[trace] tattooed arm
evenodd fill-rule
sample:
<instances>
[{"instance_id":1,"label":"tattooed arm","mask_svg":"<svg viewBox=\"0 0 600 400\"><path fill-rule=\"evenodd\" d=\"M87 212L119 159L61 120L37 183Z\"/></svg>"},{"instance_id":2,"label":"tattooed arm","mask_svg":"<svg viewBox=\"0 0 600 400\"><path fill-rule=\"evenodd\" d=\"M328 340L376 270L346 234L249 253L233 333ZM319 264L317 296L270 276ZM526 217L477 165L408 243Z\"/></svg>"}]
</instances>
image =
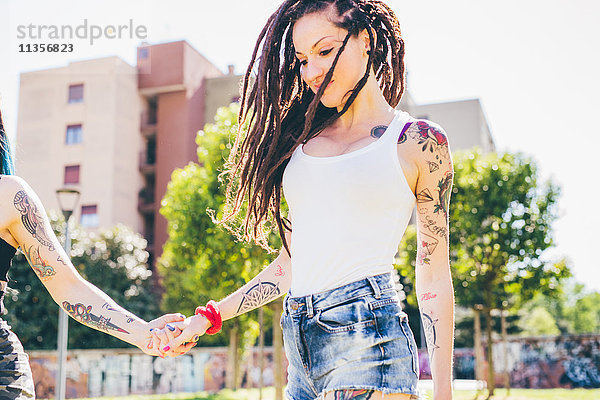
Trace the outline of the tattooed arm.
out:
<instances>
[{"instance_id":1,"label":"tattooed arm","mask_svg":"<svg viewBox=\"0 0 600 400\"><path fill-rule=\"evenodd\" d=\"M4 208L9 214L8 230L14 240L14 244L18 244L35 272L47 289L56 303L78 322L116 337L138 347L148 354L159 355L157 344L152 348L150 328L163 328L167 322L180 321L184 319L182 315L168 315L148 323L121 307L102 291L82 278L71 263L69 258L57 240L41 203L35 193L21 178L10 176L2 179L1 199Z\"/></svg>"},{"instance_id":2,"label":"tattooed arm","mask_svg":"<svg viewBox=\"0 0 600 400\"><path fill-rule=\"evenodd\" d=\"M416 273L416 291L429 354L434 386L434 399L451 398L452 363L454 327L454 298L449 263L448 234L448 210L453 177L453 165L446 135L439 126L428 121L419 121L412 124L406 133L406 145L411 146L410 153L414 155L418 170L418 175L415 192L417 196L417 250Z\"/></svg>"},{"instance_id":3,"label":"tattooed arm","mask_svg":"<svg viewBox=\"0 0 600 400\"><path fill-rule=\"evenodd\" d=\"M254 278L235 292L218 303L223 320L231 319L252 310L260 307L278 298L287 292L291 285L291 257L283 246L277 258ZM183 344L192 341L194 337L203 335L210 325L204 316L199 315L188 318L183 322L172 324L183 331L179 336L168 343L169 349L177 349ZM291 242L291 231L286 231L285 236L289 247Z\"/></svg>"}]
</instances>

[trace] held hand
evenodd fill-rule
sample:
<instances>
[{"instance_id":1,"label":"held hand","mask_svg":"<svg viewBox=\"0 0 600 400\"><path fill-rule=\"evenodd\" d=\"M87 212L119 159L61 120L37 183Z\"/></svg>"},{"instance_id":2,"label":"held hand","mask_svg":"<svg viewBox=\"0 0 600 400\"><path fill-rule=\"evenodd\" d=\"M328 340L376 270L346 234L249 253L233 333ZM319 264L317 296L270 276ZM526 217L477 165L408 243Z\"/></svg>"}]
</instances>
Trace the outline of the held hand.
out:
<instances>
[{"instance_id":1,"label":"held hand","mask_svg":"<svg viewBox=\"0 0 600 400\"><path fill-rule=\"evenodd\" d=\"M153 320L146 324L144 332L145 334L141 343L142 344L137 346L145 353L151 355L164 357L164 354L160 350L160 348L180 332L176 332L170 336L166 334L158 336L156 333L168 325L166 324L180 322L185 320L185 316L179 313L175 314L167 314ZM161 346L161 337L164 341ZM169 330L169 332L173 332L176 330Z\"/></svg>"},{"instance_id":2,"label":"held hand","mask_svg":"<svg viewBox=\"0 0 600 400\"><path fill-rule=\"evenodd\" d=\"M180 331L180 334L176 336L173 334L167 344L160 349L165 355L174 356L184 354L196 345L200 337L205 334L206 330L211 327L211 323L202 315L196 315L188 318L185 321L169 324L176 328L176 331Z\"/></svg>"}]
</instances>

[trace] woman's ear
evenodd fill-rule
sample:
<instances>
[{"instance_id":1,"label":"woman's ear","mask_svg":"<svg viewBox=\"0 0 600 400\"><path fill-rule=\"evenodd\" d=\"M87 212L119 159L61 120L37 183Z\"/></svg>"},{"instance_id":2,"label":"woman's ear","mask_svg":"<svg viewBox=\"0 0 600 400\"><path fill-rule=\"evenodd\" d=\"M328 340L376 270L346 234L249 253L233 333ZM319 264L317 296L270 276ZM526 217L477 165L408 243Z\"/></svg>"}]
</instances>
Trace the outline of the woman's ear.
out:
<instances>
[{"instance_id":1,"label":"woman's ear","mask_svg":"<svg viewBox=\"0 0 600 400\"><path fill-rule=\"evenodd\" d=\"M373 38L373 45L375 46L377 42L377 36L375 31L372 27L368 26L368 27L362 30L359 35L361 41L364 45L364 51L363 49L365 55L369 54L368 52L371 50L370 39L369 35L368 30L372 32Z\"/></svg>"}]
</instances>

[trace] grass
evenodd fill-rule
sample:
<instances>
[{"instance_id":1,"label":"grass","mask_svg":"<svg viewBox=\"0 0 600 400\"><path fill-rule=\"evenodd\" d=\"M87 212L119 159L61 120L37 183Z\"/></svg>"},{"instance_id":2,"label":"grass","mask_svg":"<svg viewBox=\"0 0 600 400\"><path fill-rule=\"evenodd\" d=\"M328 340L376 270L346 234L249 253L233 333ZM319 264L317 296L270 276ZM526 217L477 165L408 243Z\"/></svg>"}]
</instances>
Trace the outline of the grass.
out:
<instances>
[{"instance_id":1,"label":"grass","mask_svg":"<svg viewBox=\"0 0 600 400\"><path fill-rule=\"evenodd\" d=\"M600 399L600 389L575 389L571 390L565 389L511 389L508 397L505 389L497 389L492 399L497 400L595 400ZM122 397L102 397L90 399L79 399L82 400L259 400L259 393L258 389L241 389L236 391L227 390L223 390L216 394L210 394L205 392L195 393L168 394L156 395L134 395ZM487 391L482 391L478 396L476 391L454 391L454 400L485 400L487 397ZM275 400L274 389L272 387L263 389L263 400ZM425 392L425 399L432 399L431 392Z\"/></svg>"}]
</instances>

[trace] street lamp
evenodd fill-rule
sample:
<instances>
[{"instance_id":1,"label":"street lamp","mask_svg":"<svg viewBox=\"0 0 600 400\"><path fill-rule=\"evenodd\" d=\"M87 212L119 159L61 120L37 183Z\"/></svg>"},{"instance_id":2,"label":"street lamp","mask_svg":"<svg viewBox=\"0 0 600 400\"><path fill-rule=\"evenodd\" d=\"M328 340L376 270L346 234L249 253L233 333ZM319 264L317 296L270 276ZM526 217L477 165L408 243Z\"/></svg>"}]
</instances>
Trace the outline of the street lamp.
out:
<instances>
[{"instance_id":1,"label":"street lamp","mask_svg":"<svg viewBox=\"0 0 600 400\"><path fill-rule=\"evenodd\" d=\"M65 311L59 306L58 338L57 342L58 352L58 369L56 379L56 400L64 400L65 396L66 382L66 368L67 350L68 328L68 317ZM68 188L56 189L58 203L65 220L65 242L64 249L68 257L70 257L71 245L71 239L69 231L69 220L79 200L80 194L78 190Z\"/></svg>"}]
</instances>

